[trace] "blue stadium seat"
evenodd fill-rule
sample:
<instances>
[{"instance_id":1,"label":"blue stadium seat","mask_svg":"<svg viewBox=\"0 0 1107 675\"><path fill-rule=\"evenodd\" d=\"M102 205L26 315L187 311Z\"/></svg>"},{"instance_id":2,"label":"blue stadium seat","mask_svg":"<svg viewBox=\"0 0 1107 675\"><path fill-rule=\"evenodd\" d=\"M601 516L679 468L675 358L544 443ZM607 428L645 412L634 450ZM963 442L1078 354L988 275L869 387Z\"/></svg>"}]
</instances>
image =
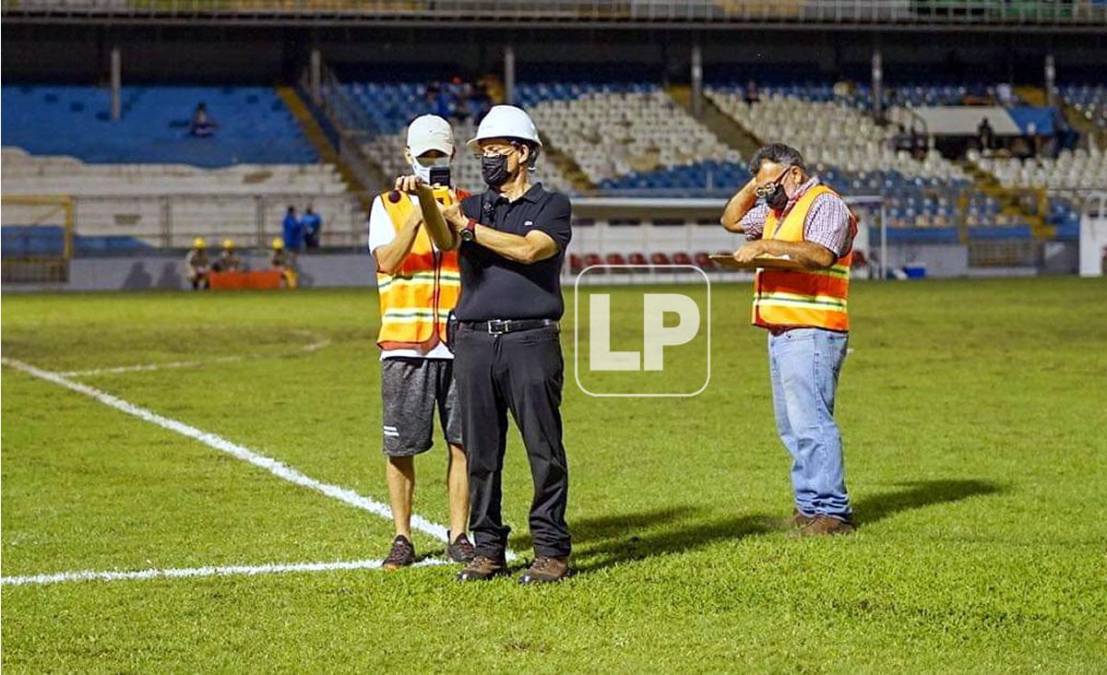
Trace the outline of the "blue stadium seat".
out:
<instances>
[{"instance_id":1,"label":"blue stadium seat","mask_svg":"<svg viewBox=\"0 0 1107 675\"><path fill-rule=\"evenodd\" d=\"M272 89L263 87L140 86L123 88L122 120L110 121L108 90L89 86L2 86L3 145L20 147L35 155L69 155L90 163L179 163L205 167L221 167L239 163L315 163L319 158L290 112ZM205 102L212 118L220 125L212 138L194 138L187 134L188 121L198 102Z\"/></svg>"}]
</instances>

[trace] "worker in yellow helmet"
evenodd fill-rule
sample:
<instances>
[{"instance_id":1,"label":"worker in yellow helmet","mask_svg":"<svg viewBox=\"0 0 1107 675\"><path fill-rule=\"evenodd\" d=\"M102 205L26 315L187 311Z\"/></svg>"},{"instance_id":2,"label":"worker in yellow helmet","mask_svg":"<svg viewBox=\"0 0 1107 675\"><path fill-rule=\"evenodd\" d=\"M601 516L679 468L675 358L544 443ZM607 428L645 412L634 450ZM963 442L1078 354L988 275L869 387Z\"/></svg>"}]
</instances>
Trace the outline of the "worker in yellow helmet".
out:
<instances>
[{"instance_id":1,"label":"worker in yellow helmet","mask_svg":"<svg viewBox=\"0 0 1107 675\"><path fill-rule=\"evenodd\" d=\"M201 236L194 239L192 247L186 256L185 262L186 268L186 277L194 290L206 289L210 286L208 277L210 270L206 241Z\"/></svg>"},{"instance_id":2,"label":"worker in yellow helmet","mask_svg":"<svg viewBox=\"0 0 1107 675\"><path fill-rule=\"evenodd\" d=\"M220 256L212 265L214 271L218 272L241 271L244 269L242 258L237 254L234 240L227 238L222 243L222 251Z\"/></svg>"},{"instance_id":3,"label":"worker in yellow helmet","mask_svg":"<svg viewBox=\"0 0 1107 675\"><path fill-rule=\"evenodd\" d=\"M282 271L282 278L283 286L289 288L297 288L298 276L285 248L283 239L280 237L275 237L271 243L272 252L270 260L270 267Z\"/></svg>"}]
</instances>

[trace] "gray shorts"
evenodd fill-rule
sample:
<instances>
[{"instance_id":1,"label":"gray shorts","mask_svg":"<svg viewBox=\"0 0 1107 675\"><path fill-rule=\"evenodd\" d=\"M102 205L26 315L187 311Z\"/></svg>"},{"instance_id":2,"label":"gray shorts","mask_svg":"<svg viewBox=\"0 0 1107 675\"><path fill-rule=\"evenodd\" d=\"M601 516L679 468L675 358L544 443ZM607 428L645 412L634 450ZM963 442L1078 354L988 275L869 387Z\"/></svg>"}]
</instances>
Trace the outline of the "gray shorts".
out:
<instances>
[{"instance_id":1,"label":"gray shorts","mask_svg":"<svg viewBox=\"0 0 1107 675\"><path fill-rule=\"evenodd\" d=\"M413 456L429 450L433 446L434 413L437 409L447 443L461 446L462 442L462 427L452 360L397 357L383 360L381 366L383 417L383 452L388 456Z\"/></svg>"}]
</instances>

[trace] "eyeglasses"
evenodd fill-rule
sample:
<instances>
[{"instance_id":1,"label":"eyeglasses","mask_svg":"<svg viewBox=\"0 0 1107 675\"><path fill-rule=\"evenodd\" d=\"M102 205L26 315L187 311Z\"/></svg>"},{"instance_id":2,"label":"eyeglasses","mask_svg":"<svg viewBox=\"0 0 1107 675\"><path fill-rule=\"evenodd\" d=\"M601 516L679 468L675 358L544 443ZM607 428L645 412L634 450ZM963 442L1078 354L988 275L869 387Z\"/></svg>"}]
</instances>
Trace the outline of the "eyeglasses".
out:
<instances>
[{"instance_id":1,"label":"eyeglasses","mask_svg":"<svg viewBox=\"0 0 1107 675\"><path fill-rule=\"evenodd\" d=\"M502 156L507 156L519 149L517 145L512 144L512 145L505 147L501 147L481 149L476 150L474 154L478 159L484 157L492 158Z\"/></svg>"},{"instance_id":2,"label":"eyeglasses","mask_svg":"<svg viewBox=\"0 0 1107 675\"><path fill-rule=\"evenodd\" d=\"M759 186L755 189L755 195L759 198L767 198L775 192L777 186L792 168L792 165L788 165L775 180L768 184Z\"/></svg>"}]
</instances>

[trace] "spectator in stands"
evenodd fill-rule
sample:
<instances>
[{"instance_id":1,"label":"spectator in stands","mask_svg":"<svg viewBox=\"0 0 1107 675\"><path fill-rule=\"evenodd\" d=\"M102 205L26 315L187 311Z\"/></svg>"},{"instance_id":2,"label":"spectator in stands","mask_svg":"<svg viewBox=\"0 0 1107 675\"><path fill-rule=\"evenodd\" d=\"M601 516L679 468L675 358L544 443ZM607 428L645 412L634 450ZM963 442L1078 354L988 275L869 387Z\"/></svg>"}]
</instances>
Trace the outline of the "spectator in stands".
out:
<instances>
[{"instance_id":1,"label":"spectator in stands","mask_svg":"<svg viewBox=\"0 0 1107 675\"><path fill-rule=\"evenodd\" d=\"M791 474L794 491L793 523L801 536L846 534L854 530L851 502L845 484L842 440L833 413L838 376L847 351L849 324L847 310L850 265L858 221L840 195L808 174L800 151L776 142L759 149L749 164L753 178L730 199L720 221L728 231L745 234L748 242L733 255L738 262L751 263L760 258L786 256L801 268L777 269L766 263L755 279L753 323L767 330L773 402L780 438L794 459Z\"/></svg>"},{"instance_id":2,"label":"spectator in stands","mask_svg":"<svg viewBox=\"0 0 1107 675\"><path fill-rule=\"evenodd\" d=\"M322 224L322 220L320 216L314 212L312 207L308 205L301 220L305 244L307 249L318 249L320 244L320 239Z\"/></svg>"},{"instance_id":3,"label":"spectator in stands","mask_svg":"<svg viewBox=\"0 0 1107 675\"><path fill-rule=\"evenodd\" d=\"M1016 102L1012 85L1009 83L1000 83L995 88L997 100L1000 106L1006 107L1010 107L1014 106Z\"/></svg>"},{"instance_id":4,"label":"spectator in stands","mask_svg":"<svg viewBox=\"0 0 1107 675\"><path fill-rule=\"evenodd\" d=\"M221 256L212 263L212 270L216 272L241 271L243 268L243 263L241 257L237 254L235 244L233 240L228 238L223 241Z\"/></svg>"},{"instance_id":5,"label":"spectator in stands","mask_svg":"<svg viewBox=\"0 0 1107 675\"><path fill-rule=\"evenodd\" d=\"M755 81L751 79L747 82L745 89L745 101L749 106L759 102L759 90Z\"/></svg>"},{"instance_id":6,"label":"spectator in stands","mask_svg":"<svg viewBox=\"0 0 1107 675\"><path fill-rule=\"evenodd\" d=\"M303 248L304 236L303 223L297 215L295 207L291 205L287 207L286 215L282 223L282 231L285 249L292 254L298 253Z\"/></svg>"},{"instance_id":7,"label":"spectator in stands","mask_svg":"<svg viewBox=\"0 0 1107 675\"><path fill-rule=\"evenodd\" d=\"M412 495L415 483L415 457L431 449L434 435L434 416L436 408L447 444L447 479L450 520L447 555L452 561L468 563L475 553L466 533L469 517L468 465L462 437L462 421L453 369L454 355L446 343L446 314L454 308L460 288L457 254L436 248L426 228L418 199L395 190L382 193L372 202L368 245L377 263L381 318L378 344L381 349L381 386L383 410L382 450L387 459L386 475L396 534L383 568L393 570L412 565L416 560L411 534ZM404 155L412 170L411 185L430 186L432 168L448 169L454 154L454 134L447 119L425 114L410 123ZM431 192L431 199L456 203L465 193L454 194L444 186Z\"/></svg>"},{"instance_id":8,"label":"spectator in stands","mask_svg":"<svg viewBox=\"0 0 1107 675\"><path fill-rule=\"evenodd\" d=\"M189 134L196 137L209 137L213 135L217 124L208 114L205 102L199 102L192 115L189 126Z\"/></svg>"},{"instance_id":9,"label":"spectator in stands","mask_svg":"<svg viewBox=\"0 0 1107 675\"><path fill-rule=\"evenodd\" d=\"M210 265L206 247L206 242L202 237L198 237L193 241L193 246L186 256L186 276L191 284L193 290L207 289L209 285L209 279Z\"/></svg>"},{"instance_id":10,"label":"spectator in stands","mask_svg":"<svg viewBox=\"0 0 1107 675\"><path fill-rule=\"evenodd\" d=\"M271 241L272 253L270 259L270 268L281 271L282 275L282 286L288 288L296 288L298 284L298 275L289 256L285 250L284 241L281 237L276 237Z\"/></svg>"},{"instance_id":11,"label":"spectator in stands","mask_svg":"<svg viewBox=\"0 0 1107 675\"><path fill-rule=\"evenodd\" d=\"M925 159L928 150L926 137L922 134L916 126L912 125L910 136L910 151L914 159L919 160Z\"/></svg>"},{"instance_id":12,"label":"spectator in stands","mask_svg":"<svg viewBox=\"0 0 1107 675\"><path fill-rule=\"evenodd\" d=\"M427 87L425 97L429 107L428 113L447 119L452 116L452 112L449 93L435 81Z\"/></svg>"},{"instance_id":13,"label":"spectator in stands","mask_svg":"<svg viewBox=\"0 0 1107 675\"><path fill-rule=\"evenodd\" d=\"M472 89L471 85L463 81L459 76L455 76L452 81L451 94L450 98L451 120L461 123L465 122L470 116L469 101Z\"/></svg>"},{"instance_id":14,"label":"spectator in stands","mask_svg":"<svg viewBox=\"0 0 1107 675\"><path fill-rule=\"evenodd\" d=\"M479 82L472 88L469 100L468 107L474 123L479 125L491 107L492 103L485 84Z\"/></svg>"},{"instance_id":15,"label":"spectator in stands","mask_svg":"<svg viewBox=\"0 0 1107 675\"><path fill-rule=\"evenodd\" d=\"M987 151L993 149L994 137L994 131L987 117L983 117L977 129L979 142L981 151Z\"/></svg>"}]
</instances>

